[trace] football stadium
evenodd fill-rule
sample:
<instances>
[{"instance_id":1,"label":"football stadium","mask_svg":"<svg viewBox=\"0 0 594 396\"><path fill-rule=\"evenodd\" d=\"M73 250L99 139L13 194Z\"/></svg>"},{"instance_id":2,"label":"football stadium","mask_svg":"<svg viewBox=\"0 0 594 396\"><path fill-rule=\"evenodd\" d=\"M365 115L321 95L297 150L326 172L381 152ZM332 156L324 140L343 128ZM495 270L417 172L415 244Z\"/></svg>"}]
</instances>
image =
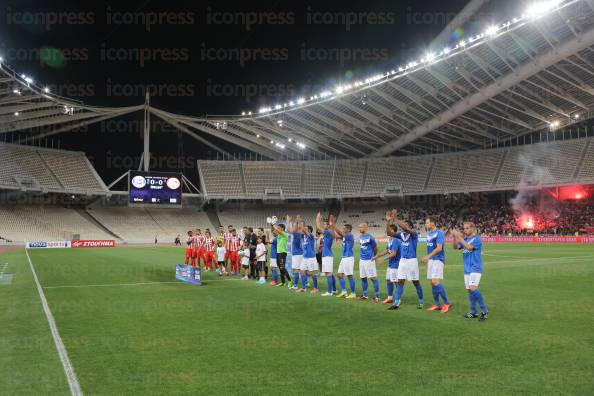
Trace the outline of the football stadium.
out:
<instances>
[{"instance_id":1,"label":"football stadium","mask_svg":"<svg viewBox=\"0 0 594 396\"><path fill-rule=\"evenodd\" d=\"M275 2L192 4L177 1L90 5L68 1L57 6L29 0L6 5L1 29L0 66L0 395L45 395L220 394L224 395L531 394L593 395L594 391L594 5L592 0L404 2L371 1L366 5L349 2L289 6ZM192 91L176 95L169 86L143 82L181 81ZM363 59L362 51L384 47L390 55ZM266 81L292 86L272 95Z\"/></svg>"}]
</instances>

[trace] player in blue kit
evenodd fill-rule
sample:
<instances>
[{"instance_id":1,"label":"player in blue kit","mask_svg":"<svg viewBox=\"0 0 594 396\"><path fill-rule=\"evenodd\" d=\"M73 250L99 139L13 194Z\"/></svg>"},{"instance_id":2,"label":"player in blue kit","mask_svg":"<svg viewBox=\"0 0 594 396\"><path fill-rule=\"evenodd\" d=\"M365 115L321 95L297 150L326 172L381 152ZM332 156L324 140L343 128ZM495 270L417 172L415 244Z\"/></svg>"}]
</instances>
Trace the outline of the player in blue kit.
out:
<instances>
[{"instance_id":1,"label":"player in blue kit","mask_svg":"<svg viewBox=\"0 0 594 396\"><path fill-rule=\"evenodd\" d=\"M300 215L296 216L295 224L291 223L292 218L288 215L286 215L287 232L292 234L291 251L291 268L294 276L292 290L298 290L298 286L303 258L303 254L302 239L301 235L303 226ZM302 282L303 289L305 290L306 284Z\"/></svg>"},{"instance_id":2,"label":"player in blue kit","mask_svg":"<svg viewBox=\"0 0 594 396\"><path fill-rule=\"evenodd\" d=\"M412 225L398 219L398 214L396 208L391 213L386 211L386 231L387 235L397 238L401 240L401 257L398 269L398 281L395 300L389 309L396 310L400 308L401 299L404 289L404 285L407 280L412 282L416 288L418 299L418 309L422 309L424 304L423 299L423 290L419 280L419 269L417 257L417 253L418 233L413 229ZM399 232L394 232L394 228L390 226L392 220L403 230Z\"/></svg>"},{"instance_id":3,"label":"player in blue kit","mask_svg":"<svg viewBox=\"0 0 594 396\"><path fill-rule=\"evenodd\" d=\"M342 238L342 255L337 274L341 288L341 293L336 297L341 298L354 299L356 298L355 281L353 277L354 271L354 237L352 233L352 225L346 223L340 231L336 226L334 219L330 224L335 237ZM347 292L345 276L346 275L349 281L350 292L348 295Z\"/></svg>"},{"instance_id":4,"label":"player in blue kit","mask_svg":"<svg viewBox=\"0 0 594 396\"><path fill-rule=\"evenodd\" d=\"M427 230L427 255L423 257L422 261L427 265L427 278L431 281L432 287L432 292L434 299L434 305L427 310L429 311L440 311L445 314L450 310L451 306L446 295L445 289L441 282L443 279L445 259L445 233L441 230L437 229L434 219L429 217L425 221L425 226ZM443 301L443 306L440 307L440 296Z\"/></svg>"},{"instance_id":5,"label":"player in blue kit","mask_svg":"<svg viewBox=\"0 0 594 396\"><path fill-rule=\"evenodd\" d=\"M322 216L319 212L316 217L316 225L317 231L322 233L322 272L325 277L326 275L328 289L326 293L322 294L322 296L331 296L335 294L337 290L334 290L335 282L333 272L334 260L332 246L334 238L334 234L331 230L330 223L334 222L333 216L329 216L328 222L322 223Z\"/></svg>"},{"instance_id":6,"label":"player in blue kit","mask_svg":"<svg viewBox=\"0 0 594 396\"><path fill-rule=\"evenodd\" d=\"M362 285L362 293L361 300L368 300L368 281L371 280L373 284L374 292L373 302L379 302L379 283L377 279L377 273L376 264L373 259L377 253L377 244L373 236L368 231L368 226L365 222L359 225L360 237L359 235L360 251L359 268Z\"/></svg>"},{"instance_id":7,"label":"player in blue kit","mask_svg":"<svg viewBox=\"0 0 594 396\"><path fill-rule=\"evenodd\" d=\"M401 248L401 241L397 238L393 237L389 237L388 245L386 251L375 256L374 261L388 255L388 266L386 270L386 278L388 295L382 304L392 304L394 300L394 285L398 283L397 273L401 256L400 252ZM390 225L393 232L397 232L397 227L394 225Z\"/></svg>"},{"instance_id":8,"label":"player in blue kit","mask_svg":"<svg viewBox=\"0 0 594 396\"><path fill-rule=\"evenodd\" d=\"M312 277L313 287L310 294L316 294L318 291L318 276L317 278L318 264L316 259L315 246L315 237L313 233L313 227L308 225L302 228L303 232L302 237L303 256L300 275L301 277L302 287L296 291L301 292L306 292L308 285L308 279L310 275Z\"/></svg>"},{"instance_id":9,"label":"player in blue kit","mask_svg":"<svg viewBox=\"0 0 594 396\"><path fill-rule=\"evenodd\" d=\"M470 304L470 312L463 316L469 319L479 317L480 322L486 320L488 315L488 311L482 295L478 289L482 275L483 270L482 255L482 241L479 235L476 234L476 228L473 222L464 222L463 227L463 233L457 230L452 230L453 242L454 249L458 250L462 250L464 267L464 278L465 286L467 290ZM480 317L477 313L476 304L480 306L481 312Z\"/></svg>"}]
</instances>

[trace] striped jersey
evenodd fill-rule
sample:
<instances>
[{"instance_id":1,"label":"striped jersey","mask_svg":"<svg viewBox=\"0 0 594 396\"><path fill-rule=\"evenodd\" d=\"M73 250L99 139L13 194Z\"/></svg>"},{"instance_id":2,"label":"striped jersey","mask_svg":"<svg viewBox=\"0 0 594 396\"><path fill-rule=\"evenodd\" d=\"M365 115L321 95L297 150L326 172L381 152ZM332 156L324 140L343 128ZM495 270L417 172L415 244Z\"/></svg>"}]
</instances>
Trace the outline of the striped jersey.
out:
<instances>
[{"instance_id":1,"label":"striped jersey","mask_svg":"<svg viewBox=\"0 0 594 396\"><path fill-rule=\"evenodd\" d=\"M212 251L215 245L216 245L216 241L215 238L211 237L205 237L204 240L205 251Z\"/></svg>"},{"instance_id":2,"label":"striped jersey","mask_svg":"<svg viewBox=\"0 0 594 396\"><path fill-rule=\"evenodd\" d=\"M239 248L241 244L241 239L237 236L231 236L231 238L227 241L226 246L227 251L234 252L240 251L239 250Z\"/></svg>"}]
</instances>

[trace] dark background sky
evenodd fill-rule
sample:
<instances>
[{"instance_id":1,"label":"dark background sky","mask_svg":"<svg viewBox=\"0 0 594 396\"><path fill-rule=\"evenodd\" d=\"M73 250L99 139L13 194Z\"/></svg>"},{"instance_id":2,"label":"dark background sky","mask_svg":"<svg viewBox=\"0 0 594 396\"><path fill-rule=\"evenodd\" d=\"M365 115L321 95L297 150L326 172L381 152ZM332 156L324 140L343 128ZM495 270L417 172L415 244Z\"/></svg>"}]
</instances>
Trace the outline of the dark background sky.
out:
<instances>
[{"instance_id":1,"label":"dark background sky","mask_svg":"<svg viewBox=\"0 0 594 396\"><path fill-rule=\"evenodd\" d=\"M294 2L272 1L230 1L208 2L186 1L44 1L22 0L4 2L0 9L0 53L15 70L33 76L37 82L48 84L53 91L91 105L110 106L128 106L142 103L145 86L152 92L151 105L168 111L194 115L217 114L237 114L301 95L317 93L337 83L387 70L416 57L463 7L467 0L414 0L397 1L391 0ZM52 143L63 148L85 151L107 183L124 172L142 151L142 113L57 136ZM151 148L156 159L155 168L163 170L177 170L176 160L181 157L181 167L190 176L194 174L195 159L217 157L215 153L188 137L179 138L175 129L155 121ZM478 15L462 34L467 35L480 31L491 22L500 22L522 12L521 1L495 0ZM214 141L232 152L242 152L240 147ZM245 58L238 59L240 49Z\"/></svg>"}]
</instances>

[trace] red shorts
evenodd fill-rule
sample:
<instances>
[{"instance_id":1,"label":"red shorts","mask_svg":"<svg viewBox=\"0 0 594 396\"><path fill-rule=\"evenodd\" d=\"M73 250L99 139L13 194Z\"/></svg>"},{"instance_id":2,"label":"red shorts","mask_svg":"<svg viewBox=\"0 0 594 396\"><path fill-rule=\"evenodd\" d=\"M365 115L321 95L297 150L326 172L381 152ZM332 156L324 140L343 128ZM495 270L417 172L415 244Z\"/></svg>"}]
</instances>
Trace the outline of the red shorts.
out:
<instances>
[{"instance_id":1,"label":"red shorts","mask_svg":"<svg viewBox=\"0 0 594 396\"><path fill-rule=\"evenodd\" d=\"M204 247L197 247L196 250L197 257L202 257L203 259L205 251Z\"/></svg>"},{"instance_id":2,"label":"red shorts","mask_svg":"<svg viewBox=\"0 0 594 396\"><path fill-rule=\"evenodd\" d=\"M185 252L186 259L194 257L193 254L194 252L192 248L186 248L186 254Z\"/></svg>"}]
</instances>

